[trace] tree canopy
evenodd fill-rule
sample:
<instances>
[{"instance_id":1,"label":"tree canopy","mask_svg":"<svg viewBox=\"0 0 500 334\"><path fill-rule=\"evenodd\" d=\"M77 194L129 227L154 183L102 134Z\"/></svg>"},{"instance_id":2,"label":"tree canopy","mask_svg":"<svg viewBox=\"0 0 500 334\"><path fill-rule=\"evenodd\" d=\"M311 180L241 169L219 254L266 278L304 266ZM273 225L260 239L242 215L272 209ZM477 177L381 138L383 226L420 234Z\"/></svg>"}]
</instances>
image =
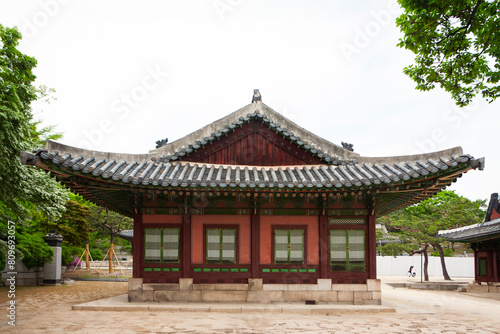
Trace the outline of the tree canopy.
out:
<instances>
[{"instance_id":1,"label":"tree canopy","mask_svg":"<svg viewBox=\"0 0 500 334\"><path fill-rule=\"evenodd\" d=\"M391 214L380 218L379 222L383 224L401 241L400 249L412 253L419 253L423 252L425 256L429 248L432 247L437 250L441 258L441 262L443 267L443 275L445 279L450 279L445 266L442 246L444 239L437 236L439 231L454 228L461 227L482 222L485 213L482 208L485 206L486 200L478 200L472 201L464 197L458 195L452 191L442 191L436 195L416 205L402 209ZM396 247L399 245L394 243L391 247Z\"/></svg>"},{"instance_id":2,"label":"tree canopy","mask_svg":"<svg viewBox=\"0 0 500 334\"><path fill-rule=\"evenodd\" d=\"M18 219L27 212L22 203L29 202L33 203L49 217L58 217L63 210L67 198L66 192L56 181L43 171L31 166L24 166L20 163L19 152L39 148L45 133L52 129L48 128L37 130L38 122L34 120L30 104L37 99L46 95L46 89L37 89L34 85L35 76L32 72L37 63L35 59L20 52L17 48L21 35L16 28L6 28L0 25L0 201L3 208L0 212L0 219Z\"/></svg>"},{"instance_id":3,"label":"tree canopy","mask_svg":"<svg viewBox=\"0 0 500 334\"><path fill-rule=\"evenodd\" d=\"M483 98L490 102L494 101L500 94L500 35L498 31L500 24L500 1L470 0L436 0L432 1L414 0L397 0L405 11L396 21L397 25L404 34L398 45L415 53L415 64L410 65L404 69L404 73L411 77L417 84L416 88L425 91L433 89L437 84L450 94L458 106L467 106L477 94L481 94Z\"/></svg>"}]
</instances>

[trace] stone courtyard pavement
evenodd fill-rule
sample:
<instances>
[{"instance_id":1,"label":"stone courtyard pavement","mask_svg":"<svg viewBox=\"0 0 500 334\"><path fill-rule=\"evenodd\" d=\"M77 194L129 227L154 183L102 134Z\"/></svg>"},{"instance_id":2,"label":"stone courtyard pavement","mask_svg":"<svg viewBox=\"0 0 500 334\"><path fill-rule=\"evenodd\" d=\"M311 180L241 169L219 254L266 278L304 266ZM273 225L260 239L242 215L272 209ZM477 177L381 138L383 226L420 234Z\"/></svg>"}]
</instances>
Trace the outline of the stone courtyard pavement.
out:
<instances>
[{"instance_id":1,"label":"stone courtyard pavement","mask_svg":"<svg viewBox=\"0 0 500 334\"><path fill-rule=\"evenodd\" d=\"M375 333L500 333L500 294L475 294L451 291L435 291L394 288L386 284L382 284L383 307L396 309L396 313L340 314L324 314L306 313L302 307L283 308L283 313L260 311L238 313L200 312L193 310L189 312L151 311L74 311L71 306L126 293L128 283L78 281L71 285L56 287L17 287L16 292L16 327L7 325L8 288L0 288L0 333L7 333L243 333ZM382 277L382 282L404 282L411 279L399 277ZM312 309L322 305L309 305ZM220 303L212 307L221 307Z\"/></svg>"}]
</instances>

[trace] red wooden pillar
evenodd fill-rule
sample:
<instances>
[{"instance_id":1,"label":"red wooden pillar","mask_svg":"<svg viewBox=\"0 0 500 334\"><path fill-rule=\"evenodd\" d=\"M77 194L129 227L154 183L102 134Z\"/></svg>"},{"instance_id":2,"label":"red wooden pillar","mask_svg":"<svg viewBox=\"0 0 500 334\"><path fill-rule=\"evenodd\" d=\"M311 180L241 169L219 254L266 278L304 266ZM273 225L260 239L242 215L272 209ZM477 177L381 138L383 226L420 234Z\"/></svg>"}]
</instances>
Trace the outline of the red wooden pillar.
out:
<instances>
[{"instance_id":1,"label":"red wooden pillar","mask_svg":"<svg viewBox=\"0 0 500 334\"><path fill-rule=\"evenodd\" d=\"M182 217L182 276L183 278L187 278L191 277L191 214L184 214Z\"/></svg>"},{"instance_id":2,"label":"red wooden pillar","mask_svg":"<svg viewBox=\"0 0 500 334\"><path fill-rule=\"evenodd\" d=\"M377 279L376 266L376 217L371 214L368 218L368 238L367 242L368 270L368 279Z\"/></svg>"},{"instance_id":3,"label":"red wooden pillar","mask_svg":"<svg viewBox=\"0 0 500 334\"><path fill-rule=\"evenodd\" d=\"M479 255L477 250L475 248L474 250L474 271L475 281L478 282L479 280Z\"/></svg>"},{"instance_id":4,"label":"red wooden pillar","mask_svg":"<svg viewBox=\"0 0 500 334\"><path fill-rule=\"evenodd\" d=\"M144 247L143 242L144 241L142 223L142 214L134 214L133 218L134 220L134 225L133 232L134 230L133 239L132 251L133 259L133 278L138 278L142 277L143 269L143 251Z\"/></svg>"},{"instance_id":5,"label":"red wooden pillar","mask_svg":"<svg viewBox=\"0 0 500 334\"><path fill-rule=\"evenodd\" d=\"M260 276L260 236L260 215L251 215L251 258L252 278L259 278Z\"/></svg>"},{"instance_id":6,"label":"red wooden pillar","mask_svg":"<svg viewBox=\"0 0 500 334\"><path fill-rule=\"evenodd\" d=\"M494 282L498 282L500 281L499 279L498 262L498 256L497 258L498 253L496 250L492 250L493 262L493 280Z\"/></svg>"},{"instance_id":7,"label":"red wooden pillar","mask_svg":"<svg viewBox=\"0 0 500 334\"><path fill-rule=\"evenodd\" d=\"M320 267L320 278L327 278L330 270L329 259L329 244L328 217L322 214L319 218L319 249L320 255L319 253Z\"/></svg>"}]
</instances>

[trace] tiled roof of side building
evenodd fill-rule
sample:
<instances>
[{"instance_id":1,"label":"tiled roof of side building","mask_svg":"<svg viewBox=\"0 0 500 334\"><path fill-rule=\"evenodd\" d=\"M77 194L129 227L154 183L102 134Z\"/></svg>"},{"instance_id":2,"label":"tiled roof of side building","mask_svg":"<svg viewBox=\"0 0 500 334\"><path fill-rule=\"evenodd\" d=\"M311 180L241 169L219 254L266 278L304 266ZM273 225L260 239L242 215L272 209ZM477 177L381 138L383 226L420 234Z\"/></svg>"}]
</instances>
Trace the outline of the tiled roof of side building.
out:
<instances>
[{"instance_id":1,"label":"tiled roof of side building","mask_svg":"<svg viewBox=\"0 0 500 334\"><path fill-rule=\"evenodd\" d=\"M476 224L454 229L449 230L445 230L439 231L438 236L444 238L449 241L456 242L466 242L477 241L487 239L490 237L495 237L500 238L500 218L479 224Z\"/></svg>"}]
</instances>

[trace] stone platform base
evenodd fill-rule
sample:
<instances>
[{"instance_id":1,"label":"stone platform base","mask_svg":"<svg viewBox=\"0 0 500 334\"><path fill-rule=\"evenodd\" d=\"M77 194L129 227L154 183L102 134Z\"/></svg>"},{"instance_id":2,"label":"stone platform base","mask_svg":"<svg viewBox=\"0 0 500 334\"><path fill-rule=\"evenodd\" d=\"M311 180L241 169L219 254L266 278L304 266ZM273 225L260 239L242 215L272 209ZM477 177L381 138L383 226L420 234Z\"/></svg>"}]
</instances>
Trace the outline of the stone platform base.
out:
<instances>
[{"instance_id":1,"label":"stone platform base","mask_svg":"<svg viewBox=\"0 0 500 334\"><path fill-rule=\"evenodd\" d=\"M317 284L263 284L263 279L249 279L247 284L193 284L193 278L181 278L178 283L165 283L161 284L143 283L143 278L130 278L129 283L129 289L128 298L130 302L156 301L161 302L171 301L192 302L226 302L277 303L290 302L315 304L316 303L332 303L358 305L381 305L381 282L377 279L369 279L366 284L332 284L331 279L318 279Z\"/></svg>"},{"instance_id":2,"label":"stone platform base","mask_svg":"<svg viewBox=\"0 0 500 334\"><path fill-rule=\"evenodd\" d=\"M472 283L474 284L469 284L466 289L466 292L479 293L500 293L500 283L496 282L492 283L488 283L482 282L480 283L476 282Z\"/></svg>"}]
</instances>

